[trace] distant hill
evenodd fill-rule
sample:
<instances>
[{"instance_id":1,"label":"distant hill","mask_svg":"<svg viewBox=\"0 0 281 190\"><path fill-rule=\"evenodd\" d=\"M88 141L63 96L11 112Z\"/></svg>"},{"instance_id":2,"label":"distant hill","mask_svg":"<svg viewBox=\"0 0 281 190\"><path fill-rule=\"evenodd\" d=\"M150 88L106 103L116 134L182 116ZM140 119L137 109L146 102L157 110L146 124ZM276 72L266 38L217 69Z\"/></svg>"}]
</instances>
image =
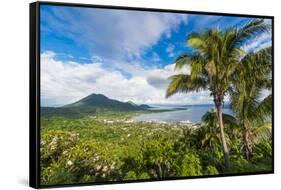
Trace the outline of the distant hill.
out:
<instances>
[{"instance_id":1,"label":"distant hill","mask_svg":"<svg viewBox=\"0 0 281 190\"><path fill-rule=\"evenodd\" d=\"M145 104L142 104L138 106L143 109L147 109L152 108L152 107Z\"/></svg>"},{"instance_id":2,"label":"distant hill","mask_svg":"<svg viewBox=\"0 0 281 190\"><path fill-rule=\"evenodd\" d=\"M150 106L144 104L140 105L138 105L131 101L126 102L122 102L117 100L111 99L101 94L92 94L76 102L60 107L54 108L56 107L42 107L41 110L41 115L44 116L49 117L53 116L64 117L80 117L88 115L94 115L98 113L113 111L123 112L134 111L138 111L145 110L150 108Z\"/></svg>"},{"instance_id":3,"label":"distant hill","mask_svg":"<svg viewBox=\"0 0 281 190\"><path fill-rule=\"evenodd\" d=\"M136 104L132 101L128 101L125 103L128 103L134 106L137 106L137 104Z\"/></svg>"}]
</instances>

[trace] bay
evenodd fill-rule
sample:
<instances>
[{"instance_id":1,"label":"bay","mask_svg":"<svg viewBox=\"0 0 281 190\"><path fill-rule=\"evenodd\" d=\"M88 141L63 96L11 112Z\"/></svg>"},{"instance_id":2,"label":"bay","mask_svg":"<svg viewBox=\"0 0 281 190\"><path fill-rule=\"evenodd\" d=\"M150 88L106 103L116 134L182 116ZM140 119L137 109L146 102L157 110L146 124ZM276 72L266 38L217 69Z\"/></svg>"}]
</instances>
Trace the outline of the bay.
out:
<instances>
[{"instance_id":1,"label":"bay","mask_svg":"<svg viewBox=\"0 0 281 190\"><path fill-rule=\"evenodd\" d=\"M138 121L144 121L165 122L170 122L191 123L200 123L201 121L202 116L208 111L214 109L214 105L149 105L153 108L150 109L156 110L180 108L185 108L185 110L165 111L166 112L152 113L139 115L133 118L133 120ZM229 105L228 105L223 108L223 113L224 113L232 115L233 113Z\"/></svg>"}]
</instances>

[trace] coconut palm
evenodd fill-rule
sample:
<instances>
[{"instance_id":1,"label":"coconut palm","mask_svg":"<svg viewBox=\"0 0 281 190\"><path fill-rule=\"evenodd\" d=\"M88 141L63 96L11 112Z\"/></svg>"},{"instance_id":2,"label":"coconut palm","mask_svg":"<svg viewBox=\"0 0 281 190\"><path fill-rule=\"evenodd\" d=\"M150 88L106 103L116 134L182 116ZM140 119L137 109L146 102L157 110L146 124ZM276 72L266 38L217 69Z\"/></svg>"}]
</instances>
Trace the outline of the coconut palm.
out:
<instances>
[{"instance_id":1,"label":"coconut palm","mask_svg":"<svg viewBox=\"0 0 281 190\"><path fill-rule=\"evenodd\" d=\"M182 92L186 93L187 92L205 90L209 90L214 102L216 110L216 115L219 127L226 169L227 173L231 171L231 166L228 147L226 142L222 116L222 107L224 100L224 98L230 87L231 83L231 77L244 54L242 47L247 41L260 34L268 30L268 27L262 19L255 19L246 24L242 28L234 27L223 31L218 28L214 29L210 29L201 33L191 33L186 40L189 47L193 48L192 53L187 53L178 57L175 62L175 69L179 69L186 65L190 65L190 73L174 75L169 78L170 82L166 92L166 96L167 98L177 93Z\"/></svg>"},{"instance_id":2,"label":"coconut palm","mask_svg":"<svg viewBox=\"0 0 281 190\"><path fill-rule=\"evenodd\" d=\"M233 85L230 91L232 106L233 111L240 122L243 130L243 146L245 153L246 159L250 159L253 150L255 131L259 130L260 132L259 126L269 126L264 124L269 121L269 117L271 116L272 112L272 97L273 96L269 95L261 101L260 99L262 90L267 88L270 89L271 87L271 59L272 61L271 52L271 47L247 54L241 61L239 65L233 75Z\"/></svg>"},{"instance_id":3,"label":"coconut palm","mask_svg":"<svg viewBox=\"0 0 281 190\"><path fill-rule=\"evenodd\" d=\"M218 127L217 122L216 111L213 109L204 114L202 117L202 124L200 128L198 130L198 134L196 134L200 136L200 146L203 148L209 148L214 147L220 144L221 140L220 135L220 130ZM239 128L237 120L234 116L227 114L223 113L222 115L223 119L223 124L228 125L228 129L231 129L231 134L226 137L228 143L233 136L236 138L239 134Z\"/></svg>"}]
</instances>

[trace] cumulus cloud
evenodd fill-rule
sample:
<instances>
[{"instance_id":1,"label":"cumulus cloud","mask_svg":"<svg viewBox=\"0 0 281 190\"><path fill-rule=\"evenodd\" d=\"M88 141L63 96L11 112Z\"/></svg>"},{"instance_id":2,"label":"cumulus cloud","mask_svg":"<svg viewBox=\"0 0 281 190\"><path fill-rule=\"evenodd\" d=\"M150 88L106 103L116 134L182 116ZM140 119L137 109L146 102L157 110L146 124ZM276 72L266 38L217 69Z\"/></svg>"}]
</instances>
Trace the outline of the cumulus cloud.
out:
<instances>
[{"instance_id":1,"label":"cumulus cloud","mask_svg":"<svg viewBox=\"0 0 281 190\"><path fill-rule=\"evenodd\" d=\"M52 32L57 35L62 35L90 49L90 53L110 59L137 58L141 56L147 48L149 48L154 45L162 38L169 37L173 31L177 30L180 23L184 23L187 22L187 14L178 14L164 13L148 12L134 11L133 15L131 10L112 10L88 8L70 7L49 7L49 9L41 9L41 29L43 33L45 31ZM89 22L80 22L82 21L91 21Z\"/></svg>"},{"instance_id":2,"label":"cumulus cloud","mask_svg":"<svg viewBox=\"0 0 281 190\"><path fill-rule=\"evenodd\" d=\"M184 67L180 70L174 70L175 64L168 64L170 65L166 65L164 68L158 69L154 69L146 72L145 76L148 83L149 84L154 87L158 89L166 90L169 83L169 79L168 81L167 78L173 75L178 74L190 74L190 67L188 66Z\"/></svg>"},{"instance_id":3,"label":"cumulus cloud","mask_svg":"<svg viewBox=\"0 0 281 190\"><path fill-rule=\"evenodd\" d=\"M174 65L172 64L168 65L163 68L147 69L136 66L132 64L125 63L124 65L129 65L134 68L130 74L133 75L129 78L119 71L114 69L109 70L104 67L104 63L96 61L89 64L82 64L75 62L56 60L56 54L53 52L45 52L41 54L41 98L42 106L59 106L74 102L92 93L96 93L103 94L110 98L122 101L128 101L130 100L136 103L157 104L190 104L211 103L212 101L208 91L204 91L199 93L178 94L168 99L165 98L165 90L168 84L167 78L173 74L190 72L188 67L187 67L180 71L174 71Z\"/></svg>"}]
</instances>

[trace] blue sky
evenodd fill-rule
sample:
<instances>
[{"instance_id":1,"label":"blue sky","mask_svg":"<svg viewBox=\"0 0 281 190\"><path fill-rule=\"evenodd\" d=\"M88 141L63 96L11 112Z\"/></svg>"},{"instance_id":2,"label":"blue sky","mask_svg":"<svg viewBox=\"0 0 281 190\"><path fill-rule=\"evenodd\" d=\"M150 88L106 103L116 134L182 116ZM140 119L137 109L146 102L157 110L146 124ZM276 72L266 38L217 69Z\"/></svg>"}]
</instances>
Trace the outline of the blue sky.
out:
<instances>
[{"instance_id":1,"label":"blue sky","mask_svg":"<svg viewBox=\"0 0 281 190\"><path fill-rule=\"evenodd\" d=\"M92 93L101 93L113 98L125 101L131 100L137 103L156 103L187 104L212 103L208 92L202 92L198 94L191 93L187 95L177 95L169 99L164 99L168 76L173 74L173 62L177 56L182 53L192 51L185 43L187 35L193 32L203 31L209 28L218 27L222 29L234 26L238 27L250 21L250 18L236 17L184 14L117 10L41 5L41 21L40 25L42 77L41 84L42 88L41 97L43 106L54 106L70 103ZM257 37L244 46L244 50L251 51L271 45L271 34L264 34ZM115 76L117 81L111 81Z\"/></svg>"}]
</instances>

